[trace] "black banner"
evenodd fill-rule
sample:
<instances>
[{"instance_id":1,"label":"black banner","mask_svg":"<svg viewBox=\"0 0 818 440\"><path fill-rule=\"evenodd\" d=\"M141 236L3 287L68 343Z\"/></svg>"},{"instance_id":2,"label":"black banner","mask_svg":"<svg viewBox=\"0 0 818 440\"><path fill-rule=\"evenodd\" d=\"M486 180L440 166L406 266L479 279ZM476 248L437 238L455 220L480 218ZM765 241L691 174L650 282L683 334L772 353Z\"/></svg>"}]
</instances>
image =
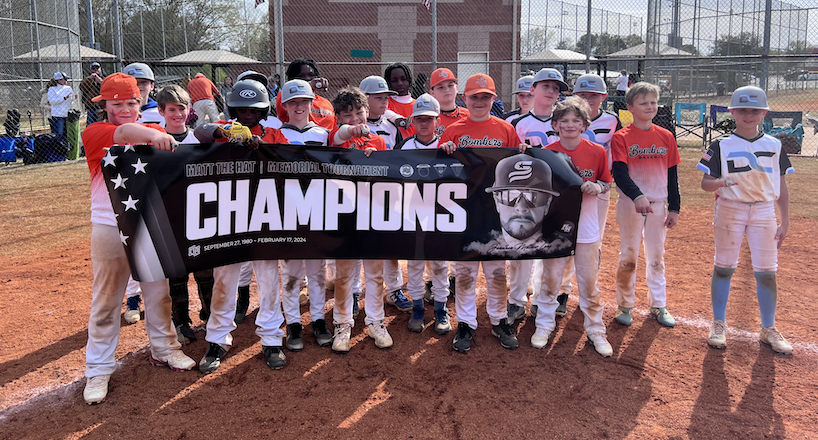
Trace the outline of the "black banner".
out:
<instances>
[{"instance_id":1,"label":"black banner","mask_svg":"<svg viewBox=\"0 0 818 440\"><path fill-rule=\"evenodd\" d=\"M250 260L289 259L363 259L480 260L563 257L574 253L581 199L581 180L567 155L535 148L522 155L517 150L489 148L459 150L450 156L441 150L385 151L366 156L358 150L290 145L263 145L254 152L239 144L181 144L174 152L158 151L149 146L113 146L101 164L135 280L152 281L184 275L192 271Z\"/></svg>"}]
</instances>

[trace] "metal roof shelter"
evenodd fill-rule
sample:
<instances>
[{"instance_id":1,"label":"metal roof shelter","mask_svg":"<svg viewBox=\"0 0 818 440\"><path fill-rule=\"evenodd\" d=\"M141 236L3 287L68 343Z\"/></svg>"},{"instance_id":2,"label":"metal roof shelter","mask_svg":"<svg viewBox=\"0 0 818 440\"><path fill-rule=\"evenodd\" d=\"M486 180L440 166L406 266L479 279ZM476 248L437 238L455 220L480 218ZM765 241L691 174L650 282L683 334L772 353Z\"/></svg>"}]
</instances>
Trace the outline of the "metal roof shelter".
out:
<instances>
[{"instance_id":1,"label":"metal roof shelter","mask_svg":"<svg viewBox=\"0 0 818 440\"><path fill-rule=\"evenodd\" d=\"M586 55L575 51L560 49L548 49L522 58L522 61L528 63L535 62L548 63L546 62L565 63L569 63L573 64L578 63L584 63L586 60ZM595 61L598 59L592 56L590 58L591 61Z\"/></svg>"},{"instance_id":2,"label":"metal roof shelter","mask_svg":"<svg viewBox=\"0 0 818 440\"><path fill-rule=\"evenodd\" d=\"M615 52L607 55L608 58L641 57L646 57L646 42L617 52ZM657 53L658 56L693 56L693 54L664 44L660 44Z\"/></svg>"},{"instance_id":3,"label":"metal roof shelter","mask_svg":"<svg viewBox=\"0 0 818 440\"><path fill-rule=\"evenodd\" d=\"M260 61L227 51L223 50L195 50L172 57L154 63L160 65L195 66L207 64L221 66L225 66L233 64L262 64Z\"/></svg>"},{"instance_id":4,"label":"metal roof shelter","mask_svg":"<svg viewBox=\"0 0 818 440\"><path fill-rule=\"evenodd\" d=\"M73 57L69 57L69 48L68 44L56 44L54 45L46 46L39 49L39 59L43 61L76 61L76 47L79 47L80 60L95 60L99 61L106 60L115 60L116 56L109 53L84 46L72 46ZM38 61L38 51L34 51L25 53L14 57L15 60L28 61Z\"/></svg>"}]
</instances>

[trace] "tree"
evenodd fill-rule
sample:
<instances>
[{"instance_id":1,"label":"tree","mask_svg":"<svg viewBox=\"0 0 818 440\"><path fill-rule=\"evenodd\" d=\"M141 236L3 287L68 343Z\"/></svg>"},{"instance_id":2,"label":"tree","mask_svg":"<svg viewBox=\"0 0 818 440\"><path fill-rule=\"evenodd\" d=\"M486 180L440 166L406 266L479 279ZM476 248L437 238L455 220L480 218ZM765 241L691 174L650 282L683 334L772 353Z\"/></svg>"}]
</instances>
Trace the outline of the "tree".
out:
<instances>
[{"instance_id":1,"label":"tree","mask_svg":"<svg viewBox=\"0 0 818 440\"><path fill-rule=\"evenodd\" d=\"M635 34L626 36L612 35L605 32L599 34L591 34L591 53L595 56L603 56L631 47L635 46L643 42L641 36ZM586 48L587 35L582 35L576 45L575 51L585 54Z\"/></svg>"},{"instance_id":2,"label":"tree","mask_svg":"<svg viewBox=\"0 0 818 440\"><path fill-rule=\"evenodd\" d=\"M547 30L543 27L538 26L531 29L530 32L525 32L521 37L521 54L523 58L543 51L553 46L556 32L553 30Z\"/></svg>"},{"instance_id":3,"label":"tree","mask_svg":"<svg viewBox=\"0 0 818 440\"><path fill-rule=\"evenodd\" d=\"M737 35L723 35L717 38L715 43L713 55L720 56L743 55L757 55L762 53L762 47L759 37L749 32L744 32Z\"/></svg>"}]
</instances>

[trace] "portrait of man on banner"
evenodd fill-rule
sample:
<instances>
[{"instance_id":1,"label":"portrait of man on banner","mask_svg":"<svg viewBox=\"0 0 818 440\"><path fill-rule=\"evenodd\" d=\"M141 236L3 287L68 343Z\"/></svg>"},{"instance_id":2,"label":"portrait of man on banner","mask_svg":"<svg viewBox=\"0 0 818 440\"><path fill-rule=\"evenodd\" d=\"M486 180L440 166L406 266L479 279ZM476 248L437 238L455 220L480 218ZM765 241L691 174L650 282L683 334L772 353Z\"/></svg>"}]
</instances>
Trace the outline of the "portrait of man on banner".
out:
<instances>
[{"instance_id":1,"label":"portrait of man on banner","mask_svg":"<svg viewBox=\"0 0 818 440\"><path fill-rule=\"evenodd\" d=\"M549 213L553 199L561 195L553 189L551 168L545 160L524 154L518 154L499 161L495 169L495 180L493 185L485 190L493 196L494 204L500 220L501 230L492 230L488 241L484 242L475 241L466 246L465 251L475 251L482 255L516 258L550 253L572 247L572 232L576 225L567 220L558 231L549 237L543 236L543 223Z\"/></svg>"}]
</instances>

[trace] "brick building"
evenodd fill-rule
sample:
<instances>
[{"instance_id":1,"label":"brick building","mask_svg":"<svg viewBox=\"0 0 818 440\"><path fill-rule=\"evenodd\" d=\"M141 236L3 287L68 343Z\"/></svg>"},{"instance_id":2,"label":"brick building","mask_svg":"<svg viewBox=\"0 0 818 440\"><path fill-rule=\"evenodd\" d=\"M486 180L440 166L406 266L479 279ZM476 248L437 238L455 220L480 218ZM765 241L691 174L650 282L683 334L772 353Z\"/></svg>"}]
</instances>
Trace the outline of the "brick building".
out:
<instances>
[{"instance_id":1,"label":"brick building","mask_svg":"<svg viewBox=\"0 0 818 440\"><path fill-rule=\"evenodd\" d=\"M366 76L376 74L383 75L385 66L393 62L405 62L412 68L414 77L421 73L428 77L434 69L431 64L433 57L432 15L420 0L409 2L389 2L369 0L283 0L284 63L298 58L309 57L317 61L322 74L330 80L331 87L327 95L334 95L340 87L350 84L357 85ZM510 102L512 89L520 67L512 63L493 64L489 61L519 60L519 0L437 0L438 67L451 68L460 80L461 91L468 75L481 72L490 74L496 81L498 93L505 102ZM275 2L271 0L271 59L276 60ZM454 64L458 62L470 62L473 64Z\"/></svg>"}]
</instances>

